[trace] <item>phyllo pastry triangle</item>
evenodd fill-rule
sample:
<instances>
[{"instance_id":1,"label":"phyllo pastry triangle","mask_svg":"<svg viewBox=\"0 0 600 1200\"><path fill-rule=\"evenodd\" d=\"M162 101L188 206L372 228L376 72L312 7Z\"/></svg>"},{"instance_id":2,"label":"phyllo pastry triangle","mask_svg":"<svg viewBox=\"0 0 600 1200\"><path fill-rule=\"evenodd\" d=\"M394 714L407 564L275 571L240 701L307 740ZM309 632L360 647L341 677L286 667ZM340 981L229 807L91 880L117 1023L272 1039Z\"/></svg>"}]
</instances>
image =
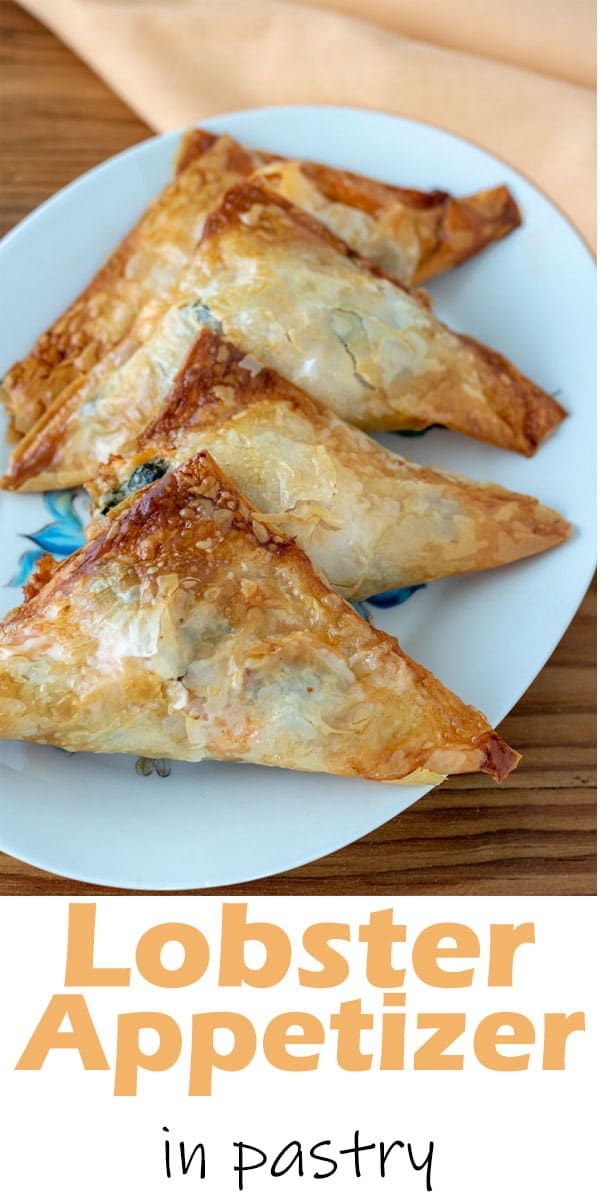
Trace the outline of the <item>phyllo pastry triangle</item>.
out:
<instances>
[{"instance_id":1,"label":"phyllo pastry triangle","mask_svg":"<svg viewBox=\"0 0 600 1200\"><path fill-rule=\"evenodd\" d=\"M250 173L262 159L247 154L233 139L196 131L192 150L174 179L150 205L92 280L86 289L38 340L29 355L10 369L2 384L2 398L12 419L13 431L19 435L28 431L58 397L71 395L93 369L98 370L106 356L118 347L118 361L122 361L143 341L157 312L169 299L202 234L205 218L227 187Z\"/></svg>"},{"instance_id":2,"label":"phyllo pastry triangle","mask_svg":"<svg viewBox=\"0 0 600 1200\"><path fill-rule=\"evenodd\" d=\"M295 539L336 591L353 599L462 572L495 566L545 550L568 537L569 523L535 500L491 484L479 484L407 461L387 451L370 437L340 420L330 411L208 329L203 331L196 341L157 419L143 433L131 455L112 458L88 484L94 518L89 531L93 537L125 498L205 448L260 514L280 531Z\"/></svg>"},{"instance_id":3,"label":"phyllo pastry triangle","mask_svg":"<svg viewBox=\"0 0 600 1200\"><path fill-rule=\"evenodd\" d=\"M132 354L117 349L75 389L55 402L16 447L2 485L10 490L44 490L78 485L91 477L98 461L106 461L155 418L203 325L226 337L356 426L374 430L421 428L436 423L528 455L566 414L556 401L519 373L506 359L468 337L454 333L434 318L422 293L414 294L353 253L318 221L254 182L234 186L205 222L202 240L177 286L175 296Z\"/></svg>"},{"instance_id":4,"label":"phyllo pastry triangle","mask_svg":"<svg viewBox=\"0 0 600 1200\"><path fill-rule=\"evenodd\" d=\"M83 292L38 340L27 358L15 364L6 375L0 395L9 411L14 435L25 434L60 394L67 397L98 366L119 345L119 362L130 354L185 268L200 237L207 214L231 185L258 169L264 171L269 186L314 214L352 247L406 283L420 282L451 268L511 231L521 222L518 209L507 188L500 187L458 199L442 191L426 192L392 186L322 164L289 161L265 152L246 149L230 137L196 129L183 136L174 179L153 202Z\"/></svg>"},{"instance_id":5,"label":"phyllo pastry triangle","mask_svg":"<svg viewBox=\"0 0 600 1200\"><path fill-rule=\"evenodd\" d=\"M310 216L253 182L234 186L206 221L199 258L204 267L204 280L195 272L199 296L224 334L352 423L369 430L422 428L436 422L481 440L530 455L566 414L560 405L501 356L469 337L454 333L434 317L423 295L412 293L351 252L349 248Z\"/></svg>"},{"instance_id":6,"label":"phyllo pastry triangle","mask_svg":"<svg viewBox=\"0 0 600 1200\"><path fill-rule=\"evenodd\" d=\"M351 172L311 162L283 160L260 168L260 176L267 186L317 218L353 249L402 283L418 285L458 265L517 228L521 220L518 208L508 189L501 186L458 199L441 190L426 192L392 186Z\"/></svg>"},{"instance_id":7,"label":"phyllo pastry triangle","mask_svg":"<svg viewBox=\"0 0 600 1200\"><path fill-rule=\"evenodd\" d=\"M115 752L195 761L217 758L394 781L434 781L445 774L481 770L501 780L519 759L476 710L465 705L430 674L403 654L396 640L366 624L343 598L330 591L297 545L262 521L204 451L132 498L98 538L61 564L37 594L6 618L0 629L0 730L2 737L52 743L73 751Z\"/></svg>"},{"instance_id":8,"label":"phyllo pastry triangle","mask_svg":"<svg viewBox=\"0 0 600 1200\"><path fill-rule=\"evenodd\" d=\"M259 176L270 188L317 218L356 251L402 282L410 285L422 283L458 265L507 235L521 224L519 208L507 187L500 186L457 198L442 190L424 191L390 184L339 168L310 161L291 159L254 149L243 151L258 169ZM183 137L177 169L185 169L197 154L205 152L206 140L212 136L203 130L191 130Z\"/></svg>"}]
</instances>

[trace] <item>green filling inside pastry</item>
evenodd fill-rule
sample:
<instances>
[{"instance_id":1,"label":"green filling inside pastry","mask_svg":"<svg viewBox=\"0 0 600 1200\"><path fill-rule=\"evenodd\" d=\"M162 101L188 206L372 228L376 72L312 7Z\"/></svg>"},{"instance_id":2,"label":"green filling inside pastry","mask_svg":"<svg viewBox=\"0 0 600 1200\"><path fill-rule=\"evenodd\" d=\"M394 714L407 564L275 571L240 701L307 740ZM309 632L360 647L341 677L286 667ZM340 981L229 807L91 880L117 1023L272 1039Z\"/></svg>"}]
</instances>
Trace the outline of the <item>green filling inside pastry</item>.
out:
<instances>
[{"instance_id":1,"label":"green filling inside pastry","mask_svg":"<svg viewBox=\"0 0 600 1200\"><path fill-rule=\"evenodd\" d=\"M101 511L103 515L119 504L131 494L161 478L170 469L170 465L164 458L156 457L142 464L135 469L128 480L103 497L103 501Z\"/></svg>"}]
</instances>

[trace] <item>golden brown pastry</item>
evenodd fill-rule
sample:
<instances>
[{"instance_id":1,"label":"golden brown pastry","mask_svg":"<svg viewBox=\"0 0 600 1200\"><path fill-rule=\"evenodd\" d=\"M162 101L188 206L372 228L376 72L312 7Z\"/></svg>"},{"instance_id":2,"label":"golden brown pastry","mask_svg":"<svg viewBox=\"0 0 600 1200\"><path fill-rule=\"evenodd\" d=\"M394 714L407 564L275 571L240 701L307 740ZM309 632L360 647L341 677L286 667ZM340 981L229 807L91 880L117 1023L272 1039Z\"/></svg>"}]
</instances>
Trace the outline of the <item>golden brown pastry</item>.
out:
<instances>
[{"instance_id":1,"label":"golden brown pastry","mask_svg":"<svg viewBox=\"0 0 600 1200\"><path fill-rule=\"evenodd\" d=\"M496 566L546 549L568 537L568 522L530 497L512 493L495 484L479 484L404 460L384 449L369 436L341 421L330 411L208 329L203 331L195 342L156 421L144 431L131 455L111 459L88 484L94 515L87 536L95 536L125 498L205 448L258 512L281 532L293 537L337 592L353 599L462 572Z\"/></svg>"},{"instance_id":2,"label":"golden brown pastry","mask_svg":"<svg viewBox=\"0 0 600 1200\"><path fill-rule=\"evenodd\" d=\"M194 280L200 299L227 336L355 425L371 429L420 428L436 422L476 438L529 455L566 414L559 404L498 354L466 336L456 334L435 319L424 299L393 282L350 251L348 247L305 213L255 183L245 182L232 188L206 222L198 264L204 266L204 279L197 269Z\"/></svg>"},{"instance_id":3,"label":"golden brown pastry","mask_svg":"<svg viewBox=\"0 0 600 1200\"><path fill-rule=\"evenodd\" d=\"M423 192L395 187L339 169L303 161L283 160L260 168L257 177L279 194L317 218L360 255L370 260L400 282L410 285L418 285L458 265L517 228L521 220L517 205L506 187L498 187L463 198L455 198L443 191Z\"/></svg>"},{"instance_id":4,"label":"golden brown pastry","mask_svg":"<svg viewBox=\"0 0 600 1200\"><path fill-rule=\"evenodd\" d=\"M178 299L161 317L146 340L122 363L113 362L111 370L104 359L101 378L98 382L93 371L68 398L58 397L54 404L16 446L2 484L7 490L22 491L50 490L80 485L93 476L99 463L132 446L147 424L156 417L198 334L211 318L201 302L189 301L189 294L194 292L195 265L189 267L182 283L179 288Z\"/></svg>"},{"instance_id":5,"label":"golden brown pastry","mask_svg":"<svg viewBox=\"0 0 600 1200\"><path fill-rule=\"evenodd\" d=\"M55 323L40 337L29 355L10 369L3 382L2 397L12 419L14 434L25 434L58 398L65 399L74 392L95 367L97 379L103 360L118 346L115 362L122 362L145 338L159 310L166 304L202 233L205 218L226 187L247 175L262 160L249 154L232 139L195 131L193 151L174 179L154 201L84 291Z\"/></svg>"},{"instance_id":6,"label":"golden brown pastry","mask_svg":"<svg viewBox=\"0 0 600 1200\"><path fill-rule=\"evenodd\" d=\"M378 269L358 257L319 222L260 185L248 182L233 187L206 221L202 241L177 286L172 303L155 322L144 343L123 362L114 361L109 371L105 361L99 381L93 372L65 401L60 397L15 448L3 487L25 491L74 486L92 477L96 464L121 451L130 437L155 418L201 327L219 332L354 424L369 429L419 428L437 422L480 439L530 455L566 413L556 401L519 373L506 359L469 338L455 334L435 319L424 299L384 276Z\"/></svg>"},{"instance_id":7,"label":"golden brown pastry","mask_svg":"<svg viewBox=\"0 0 600 1200\"><path fill-rule=\"evenodd\" d=\"M396 640L366 624L343 599L331 592L294 542L265 525L204 451L129 500L100 536L60 565L38 593L0 625L0 736L61 745L67 749L196 760L217 758L394 781L432 781L450 773L484 770L500 781L516 764L518 757L491 729L487 721L401 652Z\"/></svg>"},{"instance_id":8,"label":"golden brown pastry","mask_svg":"<svg viewBox=\"0 0 600 1200\"><path fill-rule=\"evenodd\" d=\"M287 159L261 151L249 151L264 183L299 207L314 215L353 249L405 284L420 284L458 265L516 229L521 223L520 211L508 188L501 186L458 198L440 190L426 192L392 185L339 168L304 160ZM185 169L198 153L204 153L208 134L202 130L191 130L183 138L177 169Z\"/></svg>"},{"instance_id":9,"label":"golden brown pastry","mask_svg":"<svg viewBox=\"0 0 600 1200\"><path fill-rule=\"evenodd\" d=\"M184 269L201 234L206 215L228 187L262 166L269 185L310 211L356 249L405 282L421 282L475 254L486 245L506 235L521 222L517 207L506 188L498 188L458 200L443 192L427 193L395 187L319 164L287 162L261 151L248 151L228 136L220 136L194 129L184 136L179 152L174 181L166 187L83 292L57 321L40 337L29 355L9 369L0 394L11 416L13 435L25 434L59 397L66 401L94 368L97 382L102 376L101 364L110 351L118 348L115 362L122 363L141 342Z\"/></svg>"}]
</instances>

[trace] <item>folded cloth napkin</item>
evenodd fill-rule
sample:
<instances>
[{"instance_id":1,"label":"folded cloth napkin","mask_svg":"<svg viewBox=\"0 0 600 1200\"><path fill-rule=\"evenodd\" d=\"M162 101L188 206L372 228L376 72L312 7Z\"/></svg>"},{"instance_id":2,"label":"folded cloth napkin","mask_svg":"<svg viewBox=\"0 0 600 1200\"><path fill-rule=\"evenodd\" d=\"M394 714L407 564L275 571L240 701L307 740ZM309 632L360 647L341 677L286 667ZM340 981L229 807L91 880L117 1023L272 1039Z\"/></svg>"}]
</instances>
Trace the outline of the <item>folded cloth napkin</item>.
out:
<instances>
[{"instance_id":1,"label":"folded cloth napkin","mask_svg":"<svg viewBox=\"0 0 600 1200\"><path fill-rule=\"evenodd\" d=\"M595 194L594 0L504 0L500 6L485 0L23 0L24 6L66 40L154 129L163 130L196 122L215 113L274 104L330 103L379 109L429 122L471 139L509 162L541 187L571 219L591 245L595 234Z\"/></svg>"}]
</instances>

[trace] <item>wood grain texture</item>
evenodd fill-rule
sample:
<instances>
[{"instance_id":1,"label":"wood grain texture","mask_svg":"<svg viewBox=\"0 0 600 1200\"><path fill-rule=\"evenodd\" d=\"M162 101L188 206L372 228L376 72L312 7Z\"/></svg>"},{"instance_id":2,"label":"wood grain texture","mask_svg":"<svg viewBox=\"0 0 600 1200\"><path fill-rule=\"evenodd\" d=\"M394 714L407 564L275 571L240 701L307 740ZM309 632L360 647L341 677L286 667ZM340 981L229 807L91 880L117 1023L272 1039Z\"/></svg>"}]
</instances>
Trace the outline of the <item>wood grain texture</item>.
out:
<instances>
[{"instance_id":1,"label":"wood grain texture","mask_svg":"<svg viewBox=\"0 0 600 1200\"><path fill-rule=\"evenodd\" d=\"M499 789L482 777L457 778L426 796L410 810L348 848L286 874L239 887L216 890L223 894L325 894L566 895L595 893L595 588L591 588L568 632L540 675L500 728L502 735L525 755L519 769ZM51 34L8 0L0 0L1 110L0 152L2 168L0 229L3 233L43 200L94 164L148 136L151 131ZM0 894L100 894L111 891L50 876L0 853Z\"/></svg>"}]
</instances>

